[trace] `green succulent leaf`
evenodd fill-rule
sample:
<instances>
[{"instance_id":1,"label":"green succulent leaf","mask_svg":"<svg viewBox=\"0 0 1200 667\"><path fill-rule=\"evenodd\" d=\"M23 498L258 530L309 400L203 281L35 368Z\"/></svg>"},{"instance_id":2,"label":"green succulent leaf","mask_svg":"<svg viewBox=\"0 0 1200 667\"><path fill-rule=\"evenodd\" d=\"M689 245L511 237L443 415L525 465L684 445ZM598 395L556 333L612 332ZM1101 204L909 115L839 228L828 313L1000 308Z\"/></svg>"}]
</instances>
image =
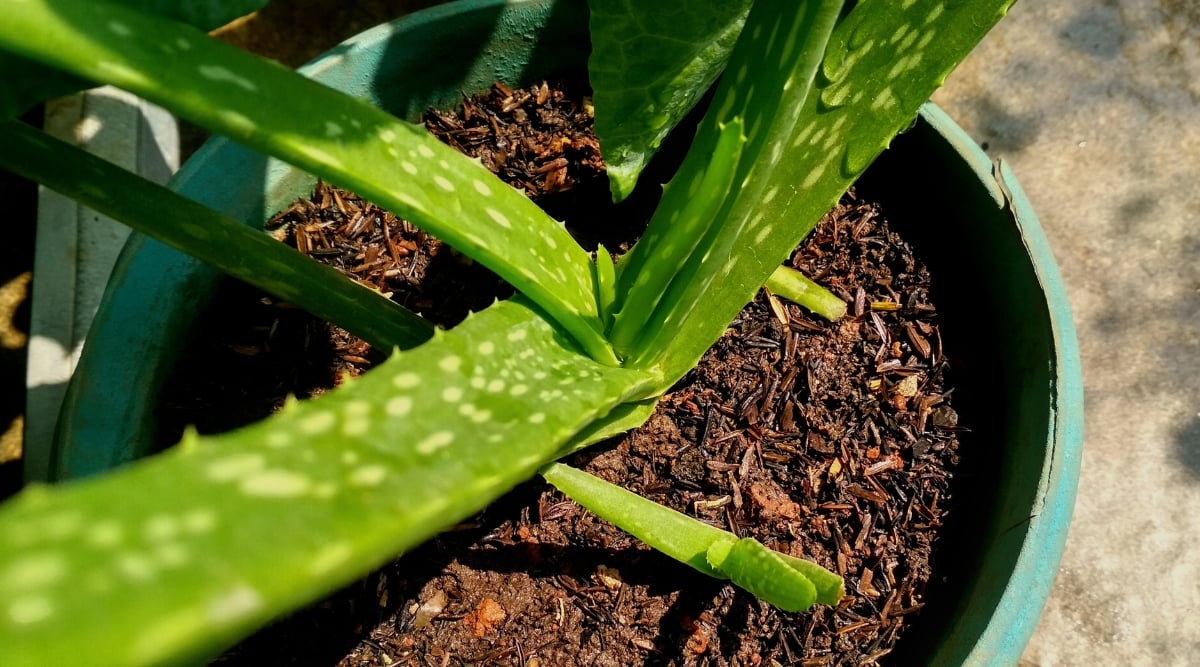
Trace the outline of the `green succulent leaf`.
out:
<instances>
[{"instance_id":1,"label":"green succulent leaf","mask_svg":"<svg viewBox=\"0 0 1200 667\"><path fill-rule=\"evenodd\" d=\"M1011 5L1013 0L984 0L952 4L939 0L863 0L847 14L838 18L840 3L755 3L710 110L699 131L692 154L712 151L721 123L737 115L746 119L749 138L733 191L724 206L717 245L730 242L735 252L721 264L692 259L703 266L693 276L716 271L722 288L680 304L672 327L661 330L646 349L667 351L657 359L665 377L676 377L690 369L741 308L849 186L900 131L912 122L920 106ZM830 10L838 22L829 34ZM814 63L821 66L810 89ZM666 223L656 215L651 225Z\"/></svg>"},{"instance_id":2,"label":"green succulent leaf","mask_svg":"<svg viewBox=\"0 0 1200 667\"><path fill-rule=\"evenodd\" d=\"M673 283L690 284L698 290L706 289L708 284L696 285L692 276L681 273L691 256L709 253L715 235L714 224L726 195L732 186L745 139L743 119L734 118L719 128L720 135L707 165L700 170L688 170L676 176L666 188L660 210L672 211L667 224L652 227L638 245L643 251L635 250L621 266L621 281L616 292L625 296L613 323L609 338L618 354L625 358L634 357L638 351L630 346L663 320L664 315L657 310L661 303L670 308L668 290Z\"/></svg>"},{"instance_id":3,"label":"green succulent leaf","mask_svg":"<svg viewBox=\"0 0 1200 667\"><path fill-rule=\"evenodd\" d=\"M560 453L559 459L592 445L617 436L643 425L653 413L659 401L658 397L635 402L625 403L617 407L605 417L594 422L577 434Z\"/></svg>"},{"instance_id":4,"label":"green succulent leaf","mask_svg":"<svg viewBox=\"0 0 1200 667\"><path fill-rule=\"evenodd\" d=\"M597 364L565 346L558 331L519 299L498 304L413 351L398 354L362 378L317 400L291 404L280 414L252 426L214 438L190 436L177 448L104 476L52 488L34 487L0 507L0 640L6 665L66 665L84 655L92 664L154 664L207 657L272 618L324 595L478 510L552 459L572 438L624 402L640 400L656 381L644 373Z\"/></svg>"},{"instance_id":5,"label":"green succulent leaf","mask_svg":"<svg viewBox=\"0 0 1200 667\"><path fill-rule=\"evenodd\" d=\"M739 214L738 205L754 201L765 216L784 186L772 180L800 108L806 99L842 5L838 0L801 3L756 3L751 11L712 105L675 180L681 183L698 183L712 156L724 157L719 149L730 123L744 124L746 140L733 170L731 186L721 193L718 201L707 204L716 211L703 240L670 282L653 317L630 350L627 359L638 366L669 362L667 377L680 377L721 334L748 296L727 317L713 318L707 302L714 299L723 305L735 295L741 298L740 282L726 283L737 267L749 257L774 253L774 246L760 247L763 238L741 238L742 229L760 222ZM651 220L646 235L627 256L628 269L620 267L618 293L627 292L626 302L636 302L642 289L662 289L654 285L638 286L640 263L653 263L658 246L673 247L688 233L676 220L689 203L687 196L672 198L669 190ZM719 280L720 290L708 289ZM767 278L763 274L755 289Z\"/></svg>"},{"instance_id":6,"label":"green succulent leaf","mask_svg":"<svg viewBox=\"0 0 1200 667\"><path fill-rule=\"evenodd\" d=\"M38 103L87 88L92 85L86 80L46 67L13 54L0 51L0 80L4 80L4 86L0 87L0 120L14 118ZM239 17L261 9L268 0L190 0L184 3L173 0L117 0L129 7L189 24L206 31L214 29Z\"/></svg>"},{"instance_id":7,"label":"green succulent leaf","mask_svg":"<svg viewBox=\"0 0 1200 667\"><path fill-rule=\"evenodd\" d=\"M630 0L589 0L590 24L593 47L589 68L596 109L596 130L606 162L614 200L622 200L632 191L639 175L668 134L719 76L753 0L704 0L641 2Z\"/></svg>"},{"instance_id":8,"label":"green succulent leaf","mask_svg":"<svg viewBox=\"0 0 1200 667\"><path fill-rule=\"evenodd\" d=\"M559 490L594 513L667 555L707 575L731 581L756 596L786 611L792 612L806 610L815 602L835 606L845 593L841 578L816 564L773 551L752 538L742 538L644 498L583 471L555 462L542 469L541 474Z\"/></svg>"},{"instance_id":9,"label":"green succulent leaf","mask_svg":"<svg viewBox=\"0 0 1200 667\"><path fill-rule=\"evenodd\" d=\"M433 326L415 314L327 266L314 261L263 234L165 188L16 121L0 121L0 166L54 189L167 244L207 262L233 276L340 325L382 350L413 347L433 335Z\"/></svg>"},{"instance_id":10,"label":"green succulent leaf","mask_svg":"<svg viewBox=\"0 0 1200 667\"><path fill-rule=\"evenodd\" d=\"M778 266L765 283L765 287L775 294L804 307L827 320L834 321L841 318L847 310L847 304L839 297L810 279L798 271L787 266Z\"/></svg>"},{"instance_id":11,"label":"green succulent leaf","mask_svg":"<svg viewBox=\"0 0 1200 667\"><path fill-rule=\"evenodd\" d=\"M616 359L603 336L590 258L564 229L518 191L504 184L477 162L461 155L420 128L269 62L210 39L193 28L99 0L84 3L47 0L23 0L9 9L0 25L0 46L79 76L127 89L180 115L253 148L278 157L359 194L409 220L500 275L547 312L593 357L615 365Z\"/></svg>"},{"instance_id":12,"label":"green succulent leaf","mask_svg":"<svg viewBox=\"0 0 1200 667\"><path fill-rule=\"evenodd\" d=\"M812 582L802 573L792 569L774 552L752 538L742 538L731 545L727 543L711 546L707 554L710 564L728 577L736 585L786 611L792 612L807 610L816 600L816 589Z\"/></svg>"},{"instance_id":13,"label":"green succulent leaf","mask_svg":"<svg viewBox=\"0 0 1200 667\"><path fill-rule=\"evenodd\" d=\"M610 324L612 318L616 300L616 283L615 266L612 255L601 245L597 247L595 261L597 296L597 302L601 317L606 327Z\"/></svg>"},{"instance_id":14,"label":"green succulent leaf","mask_svg":"<svg viewBox=\"0 0 1200 667\"><path fill-rule=\"evenodd\" d=\"M730 533L658 504L588 473L560 463L551 463L539 471L543 477L566 495L598 516L665 554L707 575L723 579L728 578L708 563L708 550L714 543L734 542L738 539Z\"/></svg>"}]
</instances>

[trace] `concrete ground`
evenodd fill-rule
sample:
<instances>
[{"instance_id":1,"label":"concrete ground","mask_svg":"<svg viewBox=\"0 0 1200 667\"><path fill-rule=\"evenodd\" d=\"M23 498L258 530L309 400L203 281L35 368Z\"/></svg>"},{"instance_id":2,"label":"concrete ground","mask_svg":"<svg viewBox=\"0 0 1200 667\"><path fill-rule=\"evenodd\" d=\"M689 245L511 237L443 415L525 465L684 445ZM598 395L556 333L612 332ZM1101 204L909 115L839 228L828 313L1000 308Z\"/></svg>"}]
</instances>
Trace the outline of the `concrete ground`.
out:
<instances>
[{"instance_id":1,"label":"concrete ground","mask_svg":"<svg viewBox=\"0 0 1200 667\"><path fill-rule=\"evenodd\" d=\"M1200 665L1200 558L1195 547L1200 543L1200 3L1195 0L1022 0L935 97L972 135L1011 163L1045 226L1065 280L1079 332L1086 391L1086 434L1077 504L1066 553L1048 607L1022 662L1022 666Z\"/></svg>"}]
</instances>

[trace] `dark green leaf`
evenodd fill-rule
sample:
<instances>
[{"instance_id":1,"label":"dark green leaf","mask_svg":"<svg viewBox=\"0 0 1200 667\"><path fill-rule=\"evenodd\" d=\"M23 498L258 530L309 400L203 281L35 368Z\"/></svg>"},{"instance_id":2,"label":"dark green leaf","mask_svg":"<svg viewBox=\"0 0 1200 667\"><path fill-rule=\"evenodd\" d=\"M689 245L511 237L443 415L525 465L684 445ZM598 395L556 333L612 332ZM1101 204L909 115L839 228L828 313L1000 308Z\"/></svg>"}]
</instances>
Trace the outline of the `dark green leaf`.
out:
<instances>
[{"instance_id":1,"label":"dark green leaf","mask_svg":"<svg viewBox=\"0 0 1200 667\"><path fill-rule=\"evenodd\" d=\"M354 282L332 268L309 259L269 237L174 192L15 121L0 122L0 166L56 190L169 245L209 263L235 277L263 289L325 319L333 321L382 350L412 347L430 338L434 327L417 315L375 292Z\"/></svg>"},{"instance_id":2,"label":"dark green leaf","mask_svg":"<svg viewBox=\"0 0 1200 667\"><path fill-rule=\"evenodd\" d=\"M649 3L632 0L589 0L593 48L589 69L596 109L596 130L607 165L611 189L617 201L629 195L641 171L671 130L719 76L753 0L657 0Z\"/></svg>"}]
</instances>

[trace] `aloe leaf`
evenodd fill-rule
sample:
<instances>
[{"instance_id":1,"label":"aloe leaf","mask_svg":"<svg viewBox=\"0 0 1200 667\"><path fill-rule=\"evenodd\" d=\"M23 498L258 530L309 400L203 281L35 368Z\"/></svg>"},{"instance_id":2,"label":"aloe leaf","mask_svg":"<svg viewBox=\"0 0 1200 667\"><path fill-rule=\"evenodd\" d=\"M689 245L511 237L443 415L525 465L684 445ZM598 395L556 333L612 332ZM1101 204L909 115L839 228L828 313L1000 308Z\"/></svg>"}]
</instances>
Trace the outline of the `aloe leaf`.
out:
<instances>
[{"instance_id":1,"label":"aloe leaf","mask_svg":"<svg viewBox=\"0 0 1200 667\"><path fill-rule=\"evenodd\" d=\"M849 14L839 20L822 54L816 84L806 96L795 94L808 77L798 68L761 69L769 64L782 62L804 36L787 28L806 4L756 3L731 60L712 109L698 133L697 147L711 147L717 124L737 114L746 117L750 130L744 161L750 166L723 212L722 235L733 239L734 254L722 265L697 266L700 273L716 271L722 288L681 305L675 327L687 337L661 332L658 340L673 340L666 355L659 359L665 377L675 377L690 368L767 278L898 132L910 124L922 103L1010 6L1013 0L980 0L962 3L922 0L899 2L868 0L856 4ZM743 68L757 75L738 79ZM810 35L803 60L809 62Z\"/></svg>"},{"instance_id":2,"label":"aloe leaf","mask_svg":"<svg viewBox=\"0 0 1200 667\"><path fill-rule=\"evenodd\" d=\"M37 103L81 90L90 86L86 80L57 71L12 54L0 52L0 80L4 80L4 86L0 88L0 120L14 118ZM175 0L118 0L127 6L187 23L207 32L240 17L262 8L268 0L190 0L186 3Z\"/></svg>"},{"instance_id":3,"label":"aloe leaf","mask_svg":"<svg viewBox=\"0 0 1200 667\"><path fill-rule=\"evenodd\" d=\"M614 199L620 201L632 191L639 175L672 128L685 116L719 75L734 44L752 0L704 0L641 2L630 0L589 0L592 53L588 66L596 108L596 131L604 155Z\"/></svg>"},{"instance_id":4,"label":"aloe leaf","mask_svg":"<svg viewBox=\"0 0 1200 667\"><path fill-rule=\"evenodd\" d=\"M602 333L590 259L566 231L521 193L501 182L481 165L441 143L420 128L285 69L211 39L196 29L99 0L78 2L23 0L8 8L0 28L0 46L89 79L122 87L201 125L284 160L353 191L434 234L464 254L490 268L539 305L593 357L615 365L616 360Z\"/></svg>"},{"instance_id":5,"label":"aloe leaf","mask_svg":"<svg viewBox=\"0 0 1200 667\"><path fill-rule=\"evenodd\" d=\"M656 309L664 298L670 286L693 253L706 251L705 242L713 237L712 229L726 195L732 185L745 139L741 118L735 118L719 127L720 135L707 165L701 171L689 170L675 177L666 189L661 207L672 212L667 227L660 225L651 228L639 244L643 252L634 252L621 268L622 282L617 291L625 296L619 312L615 314L609 339L619 356L628 357L634 353L628 348L654 323L660 323Z\"/></svg>"},{"instance_id":6,"label":"aloe leaf","mask_svg":"<svg viewBox=\"0 0 1200 667\"><path fill-rule=\"evenodd\" d=\"M837 0L804 3L756 3L750 13L717 94L676 179L688 183L695 182L710 156L717 154L725 129L738 118L745 126L746 141L734 172L732 184L723 194L707 235L672 279L649 326L642 332L629 357L633 364L648 365L683 357L678 349L691 353L698 343L705 348L718 338L735 313L719 320L696 316L709 310L703 304L715 296L720 304L741 296L741 284L725 280L740 261L763 252L759 238L741 238L741 230L751 223L735 209L739 203L754 201L765 214L780 191L767 189L796 119L793 109L803 105L843 3ZM665 194L663 203L655 213L645 236L628 256L629 267L637 267L640 256L654 257L657 244L669 246L680 242L676 235L687 233L672 223L681 200L668 201ZM670 364L666 377L680 377L701 355L688 357L688 363ZM636 299L636 277L619 285L631 290L627 300ZM708 289L720 279L721 290ZM624 266L619 277L626 278Z\"/></svg>"},{"instance_id":7,"label":"aloe leaf","mask_svg":"<svg viewBox=\"0 0 1200 667\"><path fill-rule=\"evenodd\" d=\"M603 418L594 422L577 434L560 453L559 458L563 457L641 426L651 416L659 401L657 397L636 402L626 403L619 406Z\"/></svg>"},{"instance_id":8,"label":"aloe leaf","mask_svg":"<svg viewBox=\"0 0 1200 667\"><path fill-rule=\"evenodd\" d=\"M269 292L320 317L335 322L382 350L412 347L428 339L434 331L431 324L410 311L328 267L303 256L284 245L194 201L16 121L0 122L0 166L52 188L171 246L207 262L237 278Z\"/></svg>"},{"instance_id":9,"label":"aloe leaf","mask_svg":"<svg viewBox=\"0 0 1200 667\"><path fill-rule=\"evenodd\" d=\"M708 549L715 543L736 542L737 538L728 532L656 503L585 472L560 463L551 463L539 472L545 479L573 500L598 516L665 554L707 575L722 579L728 578L709 564Z\"/></svg>"},{"instance_id":10,"label":"aloe leaf","mask_svg":"<svg viewBox=\"0 0 1200 667\"><path fill-rule=\"evenodd\" d=\"M575 434L625 401L642 399L652 382L647 374L598 364L564 346L558 331L519 299L498 304L414 351L400 353L360 379L321 398L288 406L281 414L241 430L212 438L190 435L178 448L100 477L52 488L34 487L0 507L0 640L6 665L63 665L85 656L90 664L157 664L183 656L206 657L274 617L324 595L476 511L550 461Z\"/></svg>"},{"instance_id":11,"label":"aloe leaf","mask_svg":"<svg viewBox=\"0 0 1200 667\"><path fill-rule=\"evenodd\" d=\"M800 572L791 568L773 551L751 538L744 538L731 545L720 544L710 548L708 555L711 565L730 578L735 584L762 599L786 611L793 612L807 610L817 599L816 589L812 582Z\"/></svg>"},{"instance_id":12,"label":"aloe leaf","mask_svg":"<svg viewBox=\"0 0 1200 667\"><path fill-rule=\"evenodd\" d=\"M644 498L583 471L555 462L540 470L543 477L566 495L599 516L665 554L705 574L720 579L727 579L760 598L786 611L792 612L806 610L815 602L836 605L844 593L841 578L816 564L773 551L752 538L742 538Z\"/></svg>"},{"instance_id":13,"label":"aloe leaf","mask_svg":"<svg viewBox=\"0 0 1200 667\"><path fill-rule=\"evenodd\" d=\"M811 561L802 559L780 552L771 552L783 561L786 566L801 574L813 584L816 592L815 602L832 606L837 605L845 593L844 582L842 578L835 573L822 567Z\"/></svg>"},{"instance_id":14,"label":"aloe leaf","mask_svg":"<svg viewBox=\"0 0 1200 667\"><path fill-rule=\"evenodd\" d=\"M607 328L611 320L616 300L616 281L614 260L611 255L602 245L598 245L596 253L595 263L597 294L597 302L602 320Z\"/></svg>"},{"instance_id":15,"label":"aloe leaf","mask_svg":"<svg viewBox=\"0 0 1200 667\"><path fill-rule=\"evenodd\" d=\"M827 290L798 271L787 266L779 266L772 273L765 283L765 287L775 294L791 301L830 321L834 321L841 318L847 310L847 305L841 298Z\"/></svg>"}]
</instances>

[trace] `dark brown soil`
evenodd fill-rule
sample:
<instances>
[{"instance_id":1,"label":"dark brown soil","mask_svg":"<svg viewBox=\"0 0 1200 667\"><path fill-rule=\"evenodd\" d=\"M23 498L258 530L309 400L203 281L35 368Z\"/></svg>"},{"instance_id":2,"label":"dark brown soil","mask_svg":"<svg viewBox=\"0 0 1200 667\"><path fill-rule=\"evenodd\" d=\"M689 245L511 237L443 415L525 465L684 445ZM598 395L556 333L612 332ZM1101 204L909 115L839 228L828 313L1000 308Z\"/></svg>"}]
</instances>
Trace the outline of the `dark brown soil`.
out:
<instances>
[{"instance_id":1,"label":"dark brown soil","mask_svg":"<svg viewBox=\"0 0 1200 667\"><path fill-rule=\"evenodd\" d=\"M571 462L647 497L785 552L814 560L845 576L848 596L836 609L821 607L802 614L784 614L741 591L665 558L574 504L538 479L521 486L482 513L327 600L265 630L222 657L220 664L461 665L854 665L883 662L919 612L940 557L939 533L950 504L959 446L936 310L929 300L929 275L877 206L849 195L792 257L792 264L845 297L852 307L841 323L825 323L764 292L747 307L696 369L670 391L645 427L576 455ZM312 201L298 203L274 221L282 236L441 322L450 323L504 291L494 278L421 232L349 194L320 186ZM213 395L261 393L254 410L216 407L234 422L254 419L290 392L309 397L334 385L341 373L358 373L374 357L364 344L260 295L243 296L252 323L235 328L232 317L221 320L222 332L207 334L213 354L229 360L216 381L180 379L170 394L176 426L213 413ZM539 87L524 92L497 88L490 99L466 103L462 116L433 115L432 122L443 136L482 153L481 159L536 196L604 184L586 136L556 143L582 149L569 156L554 153L542 130L563 118L587 125L590 119L560 97ZM523 119L496 116L519 95L526 106ZM525 147L524 152L486 143L488 126L502 129L504 145ZM620 248L612 229L591 229L583 234ZM192 363L213 373L214 358L197 350ZM201 423L202 431L231 427L228 421ZM568 111L541 112L553 99ZM444 302L463 292L472 295L452 306ZM527 124L528 141L514 131Z\"/></svg>"}]
</instances>

